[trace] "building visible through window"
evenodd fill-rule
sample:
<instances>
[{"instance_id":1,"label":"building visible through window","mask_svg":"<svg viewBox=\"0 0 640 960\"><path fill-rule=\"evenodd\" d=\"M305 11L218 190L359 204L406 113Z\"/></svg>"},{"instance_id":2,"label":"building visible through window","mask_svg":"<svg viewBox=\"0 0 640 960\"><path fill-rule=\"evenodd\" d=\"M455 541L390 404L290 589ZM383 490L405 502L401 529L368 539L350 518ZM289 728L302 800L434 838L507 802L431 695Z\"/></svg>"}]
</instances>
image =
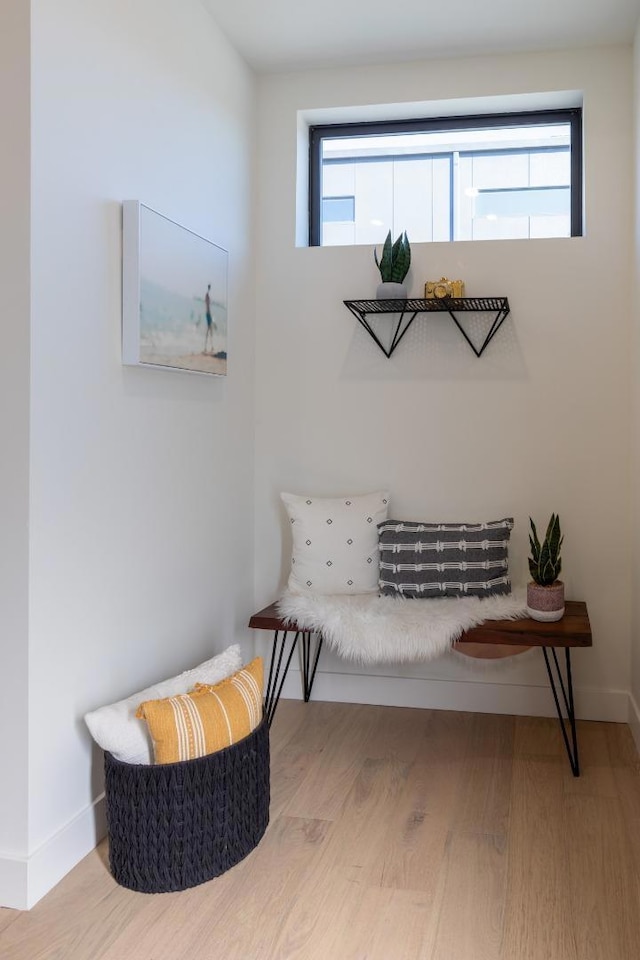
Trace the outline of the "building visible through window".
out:
<instances>
[{"instance_id":1,"label":"building visible through window","mask_svg":"<svg viewBox=\"0 0 640 960\"><path fill-rule=\"evenodd\" d=\"M406 230L412 242L465 240L568 237L582 234L581 110L568 110L421 121L315 126L310 130L310 243L315 246L380 243L390 228L394 236Z\"/></svg>"}]
</instances>

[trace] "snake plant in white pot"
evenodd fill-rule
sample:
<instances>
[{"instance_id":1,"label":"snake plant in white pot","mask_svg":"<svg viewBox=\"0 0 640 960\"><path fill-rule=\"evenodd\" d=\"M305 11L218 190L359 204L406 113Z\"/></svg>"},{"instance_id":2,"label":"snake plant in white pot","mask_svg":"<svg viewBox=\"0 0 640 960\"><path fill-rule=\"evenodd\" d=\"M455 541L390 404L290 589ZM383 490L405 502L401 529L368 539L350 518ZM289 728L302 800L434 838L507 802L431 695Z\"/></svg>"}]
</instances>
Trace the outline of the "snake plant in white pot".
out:
<instances>
[{"instance_id":1,"label":"snake plant in white pot","mask_svg":"<svg viewBox=\"0 0 640 960\"><path fill-rule=\"evenodd\" d=\"M546 532L544 540L540 542L534 521L530 518L531 531L529 537L531 552L529 560L529 568L532 580L527 586L527 609L530 617L539 621L553 622L561 619L565 612L564 595L564 583L558 579L561 571L561 560L560 553L563 541L558 514L552 514Z\"/></svg>"},{"instance_id":2,"label":"snake plant in white pot","mask_svg":"<svg viewBox=\"0 0 640 960\"><path fill-rule=\"evenodd\" d=\"M374 259L380 272L381 282L377 289L377 299L407 299L407 288L404 282L411 264L411 250L406 231L398 236L393 243L390 229L383 246L382 257L378 259L377 249L374 248Z\"/></svg>"}]
</instances>

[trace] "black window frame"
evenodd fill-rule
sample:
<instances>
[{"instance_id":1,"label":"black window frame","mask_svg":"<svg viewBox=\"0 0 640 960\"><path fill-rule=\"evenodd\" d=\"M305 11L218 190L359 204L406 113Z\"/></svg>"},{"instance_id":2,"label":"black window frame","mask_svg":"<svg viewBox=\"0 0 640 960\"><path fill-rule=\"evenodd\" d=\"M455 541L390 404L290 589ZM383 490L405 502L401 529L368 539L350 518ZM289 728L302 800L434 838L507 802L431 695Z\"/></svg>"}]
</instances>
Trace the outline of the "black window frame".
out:
<instances>
[{"instance_id":1,"label":"black window frame","mask_svg":"<svg viewBox=\"0 0 640 960\"><path fill-rule=\"evenodd\" d=\"M408 133L490 128L502 128L512 126L541 126L551 123L569 123L571 131L570 160L571 190L571 237L583 236L583 176L582 107L559 109L415 119L311 125L309 131L309 246L321 246L321 197L322 145L324 139L333 139Z\"/></svg>"}]
</instances>

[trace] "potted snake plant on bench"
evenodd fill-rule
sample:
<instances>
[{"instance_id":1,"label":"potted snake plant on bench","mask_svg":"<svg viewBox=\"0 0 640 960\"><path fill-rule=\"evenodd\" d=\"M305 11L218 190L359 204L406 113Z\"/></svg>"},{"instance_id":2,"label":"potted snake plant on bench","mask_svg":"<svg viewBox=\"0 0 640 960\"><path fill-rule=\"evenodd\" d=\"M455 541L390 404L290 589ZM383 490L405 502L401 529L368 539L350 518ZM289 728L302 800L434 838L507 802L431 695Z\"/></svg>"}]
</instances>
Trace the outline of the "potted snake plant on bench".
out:
<instances>
[{"instance_id":1,"label":"potted snake plant on bench","mask_svg":"<svg viewBox=\"0 0 640 960\"><path fill-rule=\"evenodd\" d=\"M531 554L529 561L529 568L532 580L527 586L527 608L529 616L533 619L545 622L553 622L561 619L565 612L564 595L564 583L559 580L561 569L561 549L564 537L561 532L559 516L553 513L548 524L545 536L542 543L539 539L534 521L530 518L531 531L529 535Z\"/></svg>"}]
</instances>

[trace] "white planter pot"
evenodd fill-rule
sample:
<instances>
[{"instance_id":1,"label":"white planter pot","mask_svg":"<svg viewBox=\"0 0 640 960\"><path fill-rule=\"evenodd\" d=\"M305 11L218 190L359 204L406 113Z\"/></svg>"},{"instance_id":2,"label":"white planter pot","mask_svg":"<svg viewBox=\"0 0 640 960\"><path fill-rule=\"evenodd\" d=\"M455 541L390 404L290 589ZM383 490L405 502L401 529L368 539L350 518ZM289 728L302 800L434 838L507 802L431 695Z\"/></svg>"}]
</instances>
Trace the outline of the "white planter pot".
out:
<instances>
[{"instance_id":1,"label":"white planter pot","mask_svg":"<svg viewBox=\"0 0 640 960\"><path fill-rule=\"evenodd\" d=\"M377 299L407 299L407 288L405 283L385 282L378 284L376 296Z\"/></svg>"}]
</instances>

